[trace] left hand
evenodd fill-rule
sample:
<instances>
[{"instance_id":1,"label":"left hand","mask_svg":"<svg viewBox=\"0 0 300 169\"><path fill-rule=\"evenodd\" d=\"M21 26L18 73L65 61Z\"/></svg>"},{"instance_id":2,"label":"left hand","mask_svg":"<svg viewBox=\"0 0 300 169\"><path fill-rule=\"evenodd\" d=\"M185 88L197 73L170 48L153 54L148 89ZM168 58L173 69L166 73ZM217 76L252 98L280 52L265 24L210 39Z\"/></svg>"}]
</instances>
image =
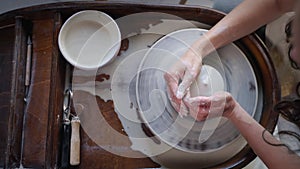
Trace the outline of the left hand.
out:
<instances>
[{"instance_id":1,"label":"left hand","mask_svg":"<svg viewBox=\"0 0 300 169\"><path fill-rule=\"evenodd\" d=\"M209 117L214 117L222 115L223 116L229 118L234 110L234 109L238 107L239 105L231 95L230 93L226 92L221 92L208 97L200 96L192 98L188 95L183 99L186 106L188 107L190 115L196 120L199 121L205 120L208 117L209 113L213 113L209 115L211 116Z\"/></svg>"}]
</instances>

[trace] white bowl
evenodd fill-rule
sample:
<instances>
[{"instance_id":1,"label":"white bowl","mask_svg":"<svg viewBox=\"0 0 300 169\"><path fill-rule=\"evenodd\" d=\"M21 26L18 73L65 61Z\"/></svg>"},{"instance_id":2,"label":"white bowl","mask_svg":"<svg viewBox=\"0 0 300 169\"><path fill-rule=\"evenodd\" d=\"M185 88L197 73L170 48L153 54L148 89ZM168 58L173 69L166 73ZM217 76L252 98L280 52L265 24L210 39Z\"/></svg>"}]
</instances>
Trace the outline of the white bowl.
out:
<instances>
[{"instance_id":1,"label":"white bowl","mask_svg":"<svg viewBox=\"0 0 300 169\"><path fill-rule=\"evenodd\" d=\"M111 17L104 13L99 11L93 10L85 10L74 14L64 23L59 33L58 42L60 50L63 55L69 63L78 68L86 70L91 70L96 69L110 62L117 54L120 48L121 40L121 34L117 24Z\"/></svg>"}]
</instances>

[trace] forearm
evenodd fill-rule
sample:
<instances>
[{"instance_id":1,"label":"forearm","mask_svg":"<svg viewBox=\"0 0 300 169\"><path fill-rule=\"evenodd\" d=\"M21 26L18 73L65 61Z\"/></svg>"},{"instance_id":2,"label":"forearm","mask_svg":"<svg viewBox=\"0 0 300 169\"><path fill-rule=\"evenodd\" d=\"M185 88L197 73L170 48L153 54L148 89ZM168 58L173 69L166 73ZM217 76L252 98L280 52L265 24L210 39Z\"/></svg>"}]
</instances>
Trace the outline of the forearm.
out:
<instances>
[{"instance_id":1,"label":"forearm","mask_svg":"<svg viewBox=\"0 0 300 169\"><path fill-rule=\"evenodd\" d=\"M247 35L253 32L262 26L272 21L280 16L284 13L292 10L297 0L245 0L233 10L205 34L205 38L199 39L196 43L198 47L200 53L205 56L214 50L222 46L234 41Z\"/></svg>"},{"instance_id":2,"label":"forearm","mask_svg":"<svg viewBox=\"0 0 300 169\"><path fill-rule=\"evenodd\" d=\"M283 146L274 146L269 144L263 139L262 134L265 129L258 123L244 110L238 105L230 115L228 118L237 128L257 155L261 158L268 167L269 168L287 168L291 169L295 168L299 168L300 164L300 157L293 153L289 152L287 148ZM282 144L278 140L273 137L269 132L265 132L264 137L268 142L276 144Z\"/></svg>"}]
</instances>

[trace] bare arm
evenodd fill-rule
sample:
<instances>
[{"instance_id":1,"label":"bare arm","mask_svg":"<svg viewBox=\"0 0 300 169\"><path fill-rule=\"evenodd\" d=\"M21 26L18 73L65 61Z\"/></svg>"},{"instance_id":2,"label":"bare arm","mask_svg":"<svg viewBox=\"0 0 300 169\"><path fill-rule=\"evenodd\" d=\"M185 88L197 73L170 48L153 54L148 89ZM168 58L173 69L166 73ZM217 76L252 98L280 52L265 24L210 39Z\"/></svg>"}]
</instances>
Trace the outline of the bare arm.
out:
<instances>
[{"instance_id":1,"label":"bare arm","mask_svg":"<svg viewBox=\"0 0 300 169\"><path fill-rule=\"evenodd\" d=\"M283 146L274 146L267 143L263 140L262 134L265 129L257 122L247 113L240 106L236 106L235 110L230 114L229 118L233 124L237 127L240 132L254 151L270 169L280 169L284 168L295 169L299 168L300 164L300 157L293 153L289 152L287 148ZM274 138L269 132L265 132L264 136L267 141L271 143L277 144L281 144L281 142Z\"/></svg>"},{"instance_id":2,"label":"bare arm","mask_svg":"<svg viewBox=\"0 0 300 169\"><path fill-rule=\"evenodd\" d=\"M268 144L267 142L274 144L282 144L278 140L273 137L269 132L264 132L265 129L246 112L235 100L229 93L225 92L223 93L219 93L209 97L205 97L201 96L192 98L185 98L184 100L190 111L191 116L198 120L198 121L203 120L207 117L209 113L216 113L216 111L209 111L212 110L219 110L223 109L223 116L229 119L240 132L242 136L246 139L248 143L254 151L270 169L281 169L286 168L291 169L295 169L299 168L300 164L300 157L295 154L291 152L284 146L276 146ZM263 132L265 137L262 136ZM217 107L211 107L212 105Z\"/></svg>"},{"instance_id":3,"label":"bare arm","mask_svg":"<svg viewBox=\"0 0 300 169\"><path fill-rule=\"evenodd\" d=\"M251 33L263 25L268 23L279 17L279 16L288 11L291 11L296 4L297 0L244 0L242 3L226 16L216 25L210 30L202 37L194 43L181 59L183 66L174 65L165 77L170 92L172 102L176 104L181 104L180 100L181 100L194 80L198 75L201 69L202 62L202 58L218 48ZM182 81L179 86L177 84Z\"/></svg>"},{"instance_id":4,"label":"bare arm","mask_svg":"<svg viewBox=\"0 0 300 169\"><path fill-rule=\"evenodd\" d=\"M218 48L242 37L254 31L263 25L268 23L279 17L284 13L292 10L296 3L296 0L246 0L242 3L230 13L209 31L207 32L206 36L215 48ZM264 162L269 168L279 168L277 169L286 168L299 168L300 164L300 157L289 152L286 147L278 147L267 144L263 139L262 134L265 129L237 104L236 108L232 112L228 117L231 121L239 130L248 143L255 152ZM281 142L275 139L269 132L265 132L265 139L272 143L279 144ZM202 49L209 49L206 51L199 51L204 52L203 56L213 50L202 46ZM201 44L201 40L199 40L199 44Z\"/></svg>"},{"instance_id":5,"label":"bare arm","mask_svg":"<svg viewBox=\"0 0 300 169\"><path fill-rule=\"evenodd\" d=\"M203 40L199 39L199 52L204 56L214 49L209 49L206 51L202 51L202 49L207 49L207 45L212 46L217 49L218 48L245 36L253 32L262 26L274 20L279 17L283 14L289 11L293 10L293 9L297 1L298 0L244 0L241 4L234 9L217 24L210 30L206 33L206 37L210 42L212 44L204 44Z\"/></svg>"}]
</instances>

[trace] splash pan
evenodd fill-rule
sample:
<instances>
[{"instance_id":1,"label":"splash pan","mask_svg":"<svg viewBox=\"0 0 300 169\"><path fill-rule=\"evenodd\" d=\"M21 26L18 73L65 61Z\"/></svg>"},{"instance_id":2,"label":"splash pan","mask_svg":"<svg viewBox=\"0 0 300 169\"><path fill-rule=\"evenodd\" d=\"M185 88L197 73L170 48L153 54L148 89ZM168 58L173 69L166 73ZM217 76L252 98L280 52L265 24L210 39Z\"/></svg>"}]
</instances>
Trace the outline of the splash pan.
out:
<instances>
[{"instance_id":1,"label":"splash pan","mask_svg":"<svg viewBox=\"0 0 300 169\"><path fill-rule=\"evenodd\" d=\"M210 119L205 121L197 122L191 117L187 117L181 118L172 106L169 101L164 78L164 73L168 71L174 63L178 62L180 58L192 43L203 35L206 30L194 28L176 31L162 38L153 45L146 54L139 67L139 73L137 74L135 88L136 99L143 120L148 126L153 133L166 143L180 150L187 152L211 152L219 150L231 144L239 138L240 134L230 121L222 117ZM192 95L210 95L221 90L229 92L251 116L254 116L257 108L258 96L258 89L256 76L247 58L239 48L233 44L229 44L206 57L203 62L204 64L202 71L197 80L193 85ZM200 132L210 135L205 141L199 141ZM241 141L239 145L235 145L236 150L240 150L246 143ZM203 79L208 76L208 85L203 85Z\"/></svg>"}]
</instances>

